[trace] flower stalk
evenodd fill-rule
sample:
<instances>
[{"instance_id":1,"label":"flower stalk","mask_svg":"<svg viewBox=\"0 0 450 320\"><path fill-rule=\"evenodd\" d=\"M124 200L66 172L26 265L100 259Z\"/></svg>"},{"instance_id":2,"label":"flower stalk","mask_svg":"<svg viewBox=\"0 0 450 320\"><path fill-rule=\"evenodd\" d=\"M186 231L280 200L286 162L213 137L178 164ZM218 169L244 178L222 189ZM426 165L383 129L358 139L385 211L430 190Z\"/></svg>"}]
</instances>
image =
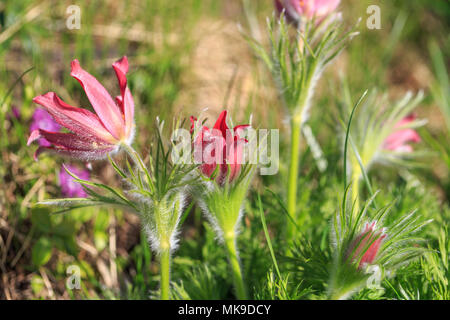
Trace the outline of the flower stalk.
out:
<instances>
[{"instance_id":1,"label":"flower stalk","mask_svg":"<svg viewBox=\"0 0 450 320\"><path fill-rule=\"evenodd\" d=\"M251 144L244 136L243 129L249 128L249 125L241 125L229 128L226 121L227 112L223 111L218 118L212 130L208 128L195 118L191 117L192 126L191 130L193 146L198 150L196 154L203 161L198 170L199 178L202 182L196 189L197 199L203 212L215 231L219 241L224 247L226 251L236 296L239 299L248 299L248 295L244 280L236 242L243 213L243 204L257 164L244 163L246 147ZM224 155L213 161L208 161L208 152L211 152L212 146L214 155Z\"/></svg>"},{"instance_id":2,"label":"flower stalk","mask_svg":"<svg viewBox=\"0 0 450 320\"><path fill-rule=\"evenodd\" d=\"M288 184L287 188L288 192L287 197L287 206L288 212L291 217L293 221L297 221L297 210L296 206L297 200L298 178L299 166L300 153L301 127L301 120L297 120L295 117L291 121L291 132L290 155L290 162L288 176ZM294 224L288 222L287 227L287 235L288 239L292 239Z\"/></svg>"},{"instance_id":3,"label":"flower stalk","mask_svg":"<svg viewBox=\"0 0 450 320\"><path fill-rule=\"evenodd\" d=\"M265 48L260 42L248 36L244 35L255 52L265 64L271 73L282 104L290 120L290 127L291 133L289 167L287 181L287 211L292 221L298 221L297 196L302 126L308 119L317 82L320 78L326 66L340 54L350 39L357 34L353 29L344 32L341 14L334 12L340 1L335 1L331 4L314 7L299 2L283 1L275 1L279 15L274 15L267 25L267 30L270 48ZM292 241L294 234L294 225L287 220L286 232L288 241ZM290 28L291 24L295 28Z\"/></svg>"},{"instance_id":4,"label":"flower stalk","mask_svg":"<svg viewBox=\"0 0 450 320\"><path fill-rule=\"evenodd\" d=\"M44 150L86 161L107 159L127 186L120 191L101 183L96 183L80 178L66 169L74 182L83 185L87 198L73 198L44 201L43 204L63 206L70 209L82 206L113 205L122 207L139 215L147 235L150 248L160 257L160 298L166 300L170 298L170 269L171 255L176 248L179 224L184 205L187 185L196 183L189 178L196 165L174 164L168 159L172 148L166 148L162 138L163 123L157 122L157 135L150 154L150 164L149 168L131 145L135 131L133 98L127 84L128 61L125 57L112 64L119 82L120 94L114 101L104 87L91 75L81 68L77 59L72 62L72 76L76 78L83 87L96 113L68 105L51 92L35 98L34 102L42 105L59 125L69 129L70 133L47 131L40 127L34 128L28 140L28 144L43 138L48 141L48 145L41 145L35 153L35 160ZM110 157L122 150L132 159L132 165L126 160L125 171ZM100 189L103 193L98 193L96 189ZM180 126L179 122L174 126Z\"/></svg>"},{"instance_id":5,"label":"flower stalk","mask_svg":"<svg viewBox=\"0 0 450 320\"><path fill-rule=\"evenodd\" d=\"M217 186L213 190L203 191L204 195L199 201L207 218L216 232L220 243L222 243L226 251L234 287L237 299L244 300L248 299L247 289L244 281L241 263L237 246L237 238L242 217L242 207L248 187L248 182L244 181L240 184L234 185L227 185L222 188Z\"/></svg>"},{"instance_id":6,"label":"flower stalk","mask_svg":"<svg viewBox=\"0 0 450 320\"><path fill-rule=\"evenodd\" d=\"M236 245L236 237L233 235L225 239L225 248L226 248L230 266L231 267L234 285L236 292L236 297L240 300L244 300L248 299L247 290L243 280L242 272L238 252Z\"/></svg>"},{"instance_id":7,"label":"flower stalk","mask_svg":"<svg viewBox=\"0 0 450 320\"><path fill-rule=\"evenodd\" d=\"M170 249L170 243L168 248L163 248L159 255L160 261L160 296L161 300L169 300L170 298L170 262L171 258Z\"/></svg>"}]
</instances>

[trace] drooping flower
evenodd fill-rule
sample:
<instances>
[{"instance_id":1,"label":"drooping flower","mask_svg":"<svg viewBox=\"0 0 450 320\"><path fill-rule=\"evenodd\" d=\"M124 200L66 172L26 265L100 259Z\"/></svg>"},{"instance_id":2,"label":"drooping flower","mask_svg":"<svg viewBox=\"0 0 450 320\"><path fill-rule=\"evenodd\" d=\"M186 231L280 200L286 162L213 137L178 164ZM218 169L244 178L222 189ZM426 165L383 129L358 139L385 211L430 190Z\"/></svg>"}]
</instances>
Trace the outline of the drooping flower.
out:
<instances>
[{"instance_id":1,"label":"drooping flower","mask_svg":"<svg viewBox=\"0 0 450 320\"><path fill-rule=\"evenodd\" d=\"M275 6L278 12L285 10L285 13L288 20L298 22L303 18L310 19L316 18L319 22L320 21L334 11L338 6L341 0L275 0Z\"/></svg>"},{"instance_id":2,"label":"drooping flower","mask_svg":"<svg viewBox=\"0 0 450 320\"><path fill-rule=\"evenodd\" d=\"M407 143L411 142L418 143L421 139L418 133L414 129L410 128L403 128L416 119L415 115L412 114L404 118L398 122L395 126L395 128L400 130L398 130L388 136L385 140L383 144L383 149L399 152L412 152L413 150L412 146Z\"/></svg>"},{"instance_id":3,"label":"drooping flower","mask_svg":"<svg viewBox=\"0 0 450 320\"><path fill-rule=\"evenodd\" d=\"M45 138L52 146L40 146L35 153L35 159L44 151L50 151L88 161L106 158L107 154L118 150L121 144L131 144L134 133L134 104L132 96L127 84L126 76L129 67L126 56L112 64L118 79L121 94L114 101L104 87L90 74L81 68L77 59L73 60L71 64L71 74L82 86L96 114L85 109L74 107L64 102L53 92L36 97L32 100L44 107L57 123L71 131L71 133L61 133L42 128L37 129L32 132L28 140L28 145L37 139Z\"/></svg>"},{"instance_id":4,"label":"drooping flower","mask_svg":"<svg viewBox=\"0 0 450 320\"><path fill-rule=\"evenodd\" d=\"M366 223L364 229L351 243L347 252L347 256L350 257L350 261L357 261L359 258L358 269L362 268L366 264L371 264L374 262L381 245L382 241L386 238L386 234L384 234L383 230L375 230L376 222Z\"/></svg>"},{"instance_id":5,"label":"drooping flower","mask_svg":"<svg viewBox=\"0 0 450 320\"><path fill-rule=\"evenodd\" d=\"M212 178L220 185L225 184L227 176L229 182L233 181L238 175L240 170L243 159L243 148L247 140L241 136L243 129L249 127L249 125L240 125L236 126L231 130L226 123L227 111L223 110L212 129L203 126L196 132L195 128L197 120L195 117L191 117L191 135L195 132L194 143L194 158L197 163L201 163L200 168L201 173L206 176ZM212 176L216 171L216 175Z\"/></svg>"},{"instance_id":6,"label":"drooping flower","mask_svg":"<svg viewBox=\"0 0 450 320\"><path fill-rule=\"evenodd\" d=\"M63 196L73 198L83 198L87 197L87 195L81 184L75 181L73 177L68 173L65 168L71 172L78 177L84 180L90 180L90 174L88 170L82 169L72 165L63 165L59 173L59 183L61 188L61 192Z\"/></svg>"},{"instance_id":7,"label":"drooping flower","mask_svg":"<svg viewBox=\"0 0 450 320\"><path fill-rule=\"evenodd\" d=\"M61 127L51 116L48 112L38 107L33 114L30 126L30 132L41 129L53 132L58 132ZM48 147L52 144L44 138L38 139L38 144L43 147Z\"/></svg>"}]
</instances>

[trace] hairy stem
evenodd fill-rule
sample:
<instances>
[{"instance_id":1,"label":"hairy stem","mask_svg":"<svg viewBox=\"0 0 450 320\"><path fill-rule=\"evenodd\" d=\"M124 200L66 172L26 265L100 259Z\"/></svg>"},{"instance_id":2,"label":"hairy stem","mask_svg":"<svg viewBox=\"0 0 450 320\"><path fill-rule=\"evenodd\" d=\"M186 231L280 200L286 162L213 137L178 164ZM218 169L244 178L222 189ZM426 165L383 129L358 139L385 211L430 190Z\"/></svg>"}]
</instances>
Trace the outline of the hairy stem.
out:
<instances>
[{"instance_id":1,"label":"hairy stem","mask_svg":"<svg viewBox=\"0 0 450 320\"><path fill-rule=\"evenodd\" d=\"M248 299L247 292L243 279L241 267L239 259L238 252L236 246L236 237L232 236L225 239L225 244L232 273L233 280L237 299L244 300Z\"/></svg>"},{"instance_id":2,"label":"hairy stem","mask_svg":"<svg viewBox=\"0 0 450 320\"><path fill-rule=\"evenodd\" d=\"M301 134L301 120L299 119L293 118L291 122L291 144L290 149L291 153L289 170L288 177L288 185L287 206L288 212L293 221L296 221L297 218L296 213L297 191L298 181L299 161L300 155L299 151ZM294 224L288 221L287 226L287 238L292 239L294 228Z\"/></svg>"},{"instance_id":3,"label":"hairy stem","mask_svg":"<svg viewBox=\"0 0 450 320\"><path fill-rule=\"evenodd\" d=\"M160 254L160 294L161 300L168 300L170 299L169 295L170 291L170 249L164 249Z\"/></svg>"},{"instance_id":4,"label":"hairy stem","mask_svg":"<svg viewBox=\"0 0 450 320\"><path fill-rule=\"evenodd\" d=\"M304 85L302 86L301 93L294 110L291 121L291 145L290 149L291 155L289 168L287 204L287 209L290 216L294 221L297 221L297 210L296 205L297 197L298 175L299 171L300 147L301 132L303 112L308 107L309 99L313 96L315 85L313 79L315 75L318 64L318 60L314 59L311 63L305 79ZM294 224L288 221L287 230L287 234L288 240L292 240L294 228Z\"/></svg>"},{"instance_id":5,"label":"hairy stem","mask_svg":"<svg viewBox=\"0 0 450 320\"><path fill-rule=\"evenodd\" d=\"M140 170L144 172L147 171L147 170L144 163L142 159L139 155L134 149L134 148L129 145L125 143L121 143L120 146L120 147L126 151L128 155L132 158L133 162L138 166Z\"/></svg>"}]
</instances>

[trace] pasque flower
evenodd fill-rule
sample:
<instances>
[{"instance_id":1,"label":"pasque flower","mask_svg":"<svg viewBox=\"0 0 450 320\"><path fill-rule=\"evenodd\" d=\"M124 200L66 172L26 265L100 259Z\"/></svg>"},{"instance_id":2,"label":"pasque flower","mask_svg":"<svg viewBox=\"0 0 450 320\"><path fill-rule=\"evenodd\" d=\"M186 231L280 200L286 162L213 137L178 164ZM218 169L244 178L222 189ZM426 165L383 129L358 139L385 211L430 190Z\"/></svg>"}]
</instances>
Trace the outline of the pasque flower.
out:
<instances>
[{"instance_id":1,"label":"pasque flower","mask_svg":"<svg viewBox=\"0 0 450 320\"><path fill-rule=\"evenodd\" d=\"M244 148L248 142L243 136L243 130L250 125L238 125L231 129L226 123L227 111L222 111L212 129L205 126L195 118L191 116L191 132L193 136L194 160L199 166L200 174L207 177L206 182L198 185L193 191L197 196L197 200L206 217L216 232L219 242L223 244L227 253L237 298L242 299L247 299L247 290L245 285L236 242L240 227L240 222L244 213L243 204L256 166L249 163L244 163Z\"/></svg>"},{"instance_id":2,"label":"pasque flower","mask_svg":"<svg viewBox=\"0 0 450 320\"><path fill-rule=\"evenodd\" d=\"M59 173L59 183L61 188L61 192L63 196L67 197L76 198L83 198L87 197L87 194L80 183L76 182L74 179L67 171L68 170L76 176L84 180L89 180L90 174L88 170L78 168L77 166L71 165L63 165Z\"/></svg>"},{"instance_id":3,"label":"pasque flower","mask_svg":"<svg viewBox=\"0 0 450 320\"><path fill-rule=\"evenodd\" d=\"M282 12L284 9L286 15L289 20L297 22L301 20L303 17L307 19L317 18L319 21L328 15L332 12L339 6L340 0L275 0L275 6L278 12Z\"/></svg>"},{"instance_id":4,"label":"pasque flower","mask_svg":"<svg viewBox=\"0 0 450 320\"><path fill-rule=\"evenodd\" d=\"M384 234L383 230L375 230L376 222L366 223L364 229L351 243L348 250L347 254L352 262L359 260L358 267L360 270L364 265L373 263L376 257L381 245L382 241L386 238L386 234Z\"/></svg>"},{"instance_id":5,"label":"pasque flower","mask_svg":"<svg viewBox=\"0 0 450 320\"><path fill-rule=\"evenodd\" d=\"M404 118L397 123L394 128L399 129L388 136L385 140L383 144L383 148L389 150L399 152L412 152L413 150L412 146L407 143L412 142L416 143L421 141L419 134L413 129L404 127L416 120L416 116L412 114Z\"/></svg>"},{"instance_id":6,"label":"pasque flower","mask_svg":"<svg viewBox=\"0 0 450 320\"><path fill-rule=\"evenodd\" d=\"M84 109L72 106L64 102L53 92L36 97L32 100L42 106L54 119L58 123L72 132L68 133L57 132L44 128L38 128L32 131L27 144L44 137L52 146L40 146L35 153L35 159L44 151L50 151L84 160L93 160L105 158L107 154L118 150L121 144L131 144L134 133L134 104L132 96L127 84L126 76L129 67L126 56L112 64L118 79L121 94L114 101L104 87L90 74L81 68L77 59L73 60L71 66L71 75L80 82L96 114Z\"/></svg>"},{"instance_id":7,"label":"pasque flower","mask_svg":"<svg viewBox=\"0 0 450 320\"><path fill-rule=\"evenodd\" d=\"M215 180L220 185L224 184L228 178L228 182L232 182L239 174L243 158L243 148L247 140L241 137L243 129L249 127L249 125L240 125L236 126L231 130L226 123L227 113L225 109L219 116L213 128L211 129L205 126L201 126L197 131L196 126L197 118L191 116L191 134L195 132L194 143L194 158L196 162L201 163L200 168L201 173L206 176Z\"/></svg>"},{"instance_id":8,"label":"pasque flower","mask_svg":"<svg viewBox=\"0 0 450 320\"><path fill-rule=\"evenodd\" d=\"M418 244L424 240L415 234L432 220L422 220L416 211L394 217L387 218L394 209L393 204L373 210L375 198L378 191L368 200L364 202L361 208L356 208L354 200L348 197L349 189L347 186L343 199L335 213L330 234L331 244L333 248L333 261L330 265L330 279L328 290L330 299L347 299L353 294L364 287L374 288L378 287L384 277L395 276L395 270L421 256L427 250Z\"/></svg>"},{"instance_id":9,"label":"pasque flower","mask_svg":"<svg viewBox=\"0 0 450 320\"><path fill-rule=\"evenodd\" d=\"M30 132L41 129L53 132L58 132L61 127L52 117L48 112L38 107L32 115L32 120L30 126ZM51 146L51 143L44 138L40 138L42 139L38 139L38 143L40 146L47 147Z\"/></svg>"}]
</instances>

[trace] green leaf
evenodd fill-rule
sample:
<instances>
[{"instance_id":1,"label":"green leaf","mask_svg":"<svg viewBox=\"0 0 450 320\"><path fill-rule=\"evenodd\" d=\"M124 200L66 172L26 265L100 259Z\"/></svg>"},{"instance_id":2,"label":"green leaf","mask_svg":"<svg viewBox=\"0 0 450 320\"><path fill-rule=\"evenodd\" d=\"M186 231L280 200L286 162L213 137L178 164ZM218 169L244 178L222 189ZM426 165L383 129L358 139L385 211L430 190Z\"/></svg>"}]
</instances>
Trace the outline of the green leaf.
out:
<instances>
[{"instance_id":1,"label":"green leaf","mask_svg":"<svg viewBox=\"0 0 450 320\"><path fill-rule=\"evenodd\" d=\"M34 226L40 231L44 233L46 233L50 232L52 224L51 225L51 220L49 211L44 208L33 208L31 214L31 221L33 225Z\"/></svg>"},{"instance_id":2,"label":"green leaf","mask_svg":"<svg viewBox=\"0 0 450 320\"><path fill-rule=\"evenodd\" d=\"M41 237L35 244L32 249L32 260L33 264L37 267L39 267L46 264L50 259L52 254L52 246L51 242L48 238L44 237Z\"/></svg>"},{"instance_id":3,"label":"green leaf","mask_svg":"<svg viewBox=\"0 0 450 320\"><path fill-rule=\"evenodd\" d=\"M31 280L31 287L34 294L35 295L39 295L39 294L42 290L44 287L44 282L42 278L38 275L33 275L32 279Z\"/></svg>"},{"instance_id":4,"label":"green leaf","mask_svg":"<svg viewBox=\"0 0 450 320\"><path fill-rule=\"evenodd\" d=\"M98 251L101 251L106 248L108 242L108 238L107 234L103 231L95 231L94 234L94 242L95 246Z\"/></svg>"},{"instance_id":5,"label":"green leaf","mask_svg":"<svg viewBox=\"0 0 450 320\"><path fill-rule=\"evenodd\" d=\"M76 222L71 219L63 219L61 222L56 225L53 229L53 233L62 237L70 237L75 235L76 231L75 223Z\"/></svg>"}]
</instances>

